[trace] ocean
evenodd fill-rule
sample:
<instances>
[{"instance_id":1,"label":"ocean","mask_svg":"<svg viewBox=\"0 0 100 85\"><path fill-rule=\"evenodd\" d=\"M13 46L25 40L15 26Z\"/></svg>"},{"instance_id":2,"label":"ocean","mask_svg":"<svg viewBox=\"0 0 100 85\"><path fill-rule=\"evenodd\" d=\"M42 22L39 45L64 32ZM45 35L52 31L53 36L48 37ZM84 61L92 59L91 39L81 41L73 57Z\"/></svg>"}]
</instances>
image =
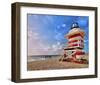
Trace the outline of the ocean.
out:
<instances>
[{"instance_id":1,"label":"ocean","mask_svg":"<svg viewBox=\"0 0 100 85\"><path fill-rule=\"evenodd\" d=\"M28 56L28 62L35 61L45 60L50 59L55 59L60 57L62 55L34 55L32 56Z\"/></svg>"}]
</instances>

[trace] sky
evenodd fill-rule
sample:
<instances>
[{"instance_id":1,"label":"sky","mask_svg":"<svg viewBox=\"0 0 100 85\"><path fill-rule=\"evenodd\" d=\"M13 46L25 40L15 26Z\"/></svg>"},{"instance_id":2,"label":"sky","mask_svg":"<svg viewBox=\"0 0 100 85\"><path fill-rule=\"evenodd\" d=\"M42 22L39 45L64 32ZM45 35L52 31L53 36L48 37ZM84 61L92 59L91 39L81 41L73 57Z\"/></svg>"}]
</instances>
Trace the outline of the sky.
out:
<instances>
[{"instance_id":1,"label":"sky","mask_svg":"<svg viewBox=\"0 0 100 85\"><path fill-rule=\"evenodd\" d=\"M71 29L72 24L75 22L77 22L78 23L80 28L85 31L84 46L85 44L84 51L87 52L89 51L88 43L89 43L88 39L89 41L89 35L88 37L89 31L89 17L87 16L79 16L63 15L52 15L36 14L27 14L28 24L27 23L28 31L28 55L47 55L62 54L63 52L63 47L64 49L67 45L68 40L64 37Z\"/></svg>"}]
</instances>

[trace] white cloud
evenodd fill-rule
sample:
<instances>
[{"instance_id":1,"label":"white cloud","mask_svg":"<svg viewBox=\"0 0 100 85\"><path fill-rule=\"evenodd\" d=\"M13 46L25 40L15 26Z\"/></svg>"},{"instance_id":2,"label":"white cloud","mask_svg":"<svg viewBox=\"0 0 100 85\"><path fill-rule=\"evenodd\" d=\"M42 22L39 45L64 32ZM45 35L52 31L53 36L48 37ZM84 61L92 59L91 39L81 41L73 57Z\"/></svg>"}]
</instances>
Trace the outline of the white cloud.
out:
<instances>
[{"instance_id":1,"label":"white cloud","mask_svg":"<svg viewBox=\"0 0 100 85\"><path fill-rule=\"evenodd\" d=\"M32 35L32 31L30 30L28 30L28 37L29 39Z\"/></svg>"},{"instance_id":2,"label":"white cloud","mask_svg":"<svg viewBox=\"0 0 100 85\"><path fill-rule=\"evenodd\" d=\"M62 24L62 27L66 27L66 24Z\"/></svg>"},{"instance_id":3,"label":"white cloud","mask_svg":"<svg viewBox=\"0 0 100 85\"><path fill-rule=\"evenodd\" d=\"M62 46L60 42L59 41L54 44L51 45L47 44L43 41L42 40L40 35L39 34L39 33L31 31L30 29L28 32L28 53L29 57L31 55L50 55L61 54L62 48Z\"/></svg>"},{"instance_id":4,"label":"white cloud","mask_svg":"<svg viewBox=\"0 0 100 85\"><path fill-rule=\"evenodd\" d=\"M28 30L28 38L31 39L39 39L39 34L36 32L31 31L33 30Z\"/></svg>"},{"instance_id":5,"label":"white cloud","mask_svg":"<svg viewBox=\"0 0 100 85\"><path fill-rule=\"evenodd\" d=\"M60 42L57 42L57 45L60 45Z\"/></svg>"},{"instance_id":6,"label":"white cloud","mask_svg":"<svg viewBox=\"0 0 100 85\"><path fill-rule=\"evenodd\" d=\"M84 40L84 42L88 42L88 40Z\"/></svg>"},{"instance_id":7,"label":"white cloud","mask_svg":"<svg viewBox=\"0 0 100 85\"><path fill-rule=\"evenodd\" d=\"M60 40L63 39L62 34L60 33L56 33L56 35L54 36L56 40Z\"/></svg>"},{"instance_id":8,"label":"white cloud","mask_svg":"<svg viewBox=\"0 0 100 85\"><path fill-rule=\"evenodd\" d=\"M64 49L63 48L63 44L62 46L60 42L56 42L58 43L52 45L52 50L56 51Z\"/></svg>"}]
</instances>

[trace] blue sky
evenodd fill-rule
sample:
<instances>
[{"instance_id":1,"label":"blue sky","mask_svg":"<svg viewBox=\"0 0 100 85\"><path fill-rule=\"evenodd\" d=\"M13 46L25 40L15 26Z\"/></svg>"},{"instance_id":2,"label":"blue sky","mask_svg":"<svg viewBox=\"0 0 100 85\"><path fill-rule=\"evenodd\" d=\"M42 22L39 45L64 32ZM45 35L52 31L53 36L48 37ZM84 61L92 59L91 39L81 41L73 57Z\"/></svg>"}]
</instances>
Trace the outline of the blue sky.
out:
<instances>
[{"instance_id":1,"label":"blue sky","mask_svg":"<svg viewBox=\"0 0 100 85\"><path fill-rule=\"evenodd\" d=\"M69 31L71 28L72 23L77 22L79 24L80 28L84 30L86 34L85 35L85 39L84 37L85 43L84 42L85 46L84 49L87 53L88 52L88 48L89 38L88 33L89 35L89 22L88 24L89 20L89 17L87 16L72 16L68 15L64 16L60 15L50 15L34 14L29 14L27 15L28 21L28 51L29 55L36 54L44 54L42 53L52 54L61 52L62 49L66 46L67 42L67 41L64 37ZM42 52L41 50L42 48Z\"/></svg>"}]
</instances>

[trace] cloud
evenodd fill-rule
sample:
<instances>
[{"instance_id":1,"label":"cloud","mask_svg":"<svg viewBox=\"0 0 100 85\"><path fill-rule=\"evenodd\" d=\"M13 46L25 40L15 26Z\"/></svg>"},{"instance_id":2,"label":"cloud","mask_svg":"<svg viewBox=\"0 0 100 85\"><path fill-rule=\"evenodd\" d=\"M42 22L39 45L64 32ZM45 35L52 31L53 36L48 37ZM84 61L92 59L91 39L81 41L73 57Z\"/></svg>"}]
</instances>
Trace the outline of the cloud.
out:
<instances>
[{"instance_id":1,"label":"cloud","mask_svg":"<svg viewBox=\"0 0 100 85\"><path fill-rule=\"evenodd\" d=\"M61 54L62 48L62 46L60 42L56 42L55 44L49 45L48 45L42 42L44 41L41 40L41 36L36 32L32 32L30 29L28 32L28 53L29 57L31 55L50 55Z\"/></svg>"},{"instance_id":2,"label":"cloud","mask_svg":"<svg viewBox=\"0 0 100 85\"><path fill-rule=\"evenodd\" d=\"M54 36L56 40L60 40L62 38L61 33L56 33L56 35Z\"/></svg>"},{"instance_id":3,"label":"cloud","mask_svg":"<svg viewBox=\"0 0 100 85\"><path fill-rule=\"evenodd\" d=\"M84 40L85 43L89 41L88 40Z\"/></svg>"},{"instance_id":4,"label":"cloud","mask_svg":"<svg viewBox=\"0 0 100 85\"><path fill-rule=\"evenodd\" d=\"M62 50L63 49L63 45L59 42L56 42L56 44L53 44L51 49L55 51Z\"/></svg>"},{"instance_id":5,"label":"cloud","mask_svg":"<svg viewBox=\"0 0 100 85\"><path fill-rule=\"evenodd\" d=\"M56 42L56 44L52 44L51 46L46 44L42 41L41 36L38 34L40 33L34 32L32 30L28 30L28 53L29 57L31 55L52 55L60 53L57 51L62 48L61 47L60 44L61 46L60 42Z\"/></svg>"},{"instance_id":6,"label":"cloud","mask_svg":"<svg viewBox=\"0 0 100 85\"><path fill-rule=\"evenodd\" d=\"M62 24L62 27L66 27L66 24Z\"/></svg>"}]
</instances>

